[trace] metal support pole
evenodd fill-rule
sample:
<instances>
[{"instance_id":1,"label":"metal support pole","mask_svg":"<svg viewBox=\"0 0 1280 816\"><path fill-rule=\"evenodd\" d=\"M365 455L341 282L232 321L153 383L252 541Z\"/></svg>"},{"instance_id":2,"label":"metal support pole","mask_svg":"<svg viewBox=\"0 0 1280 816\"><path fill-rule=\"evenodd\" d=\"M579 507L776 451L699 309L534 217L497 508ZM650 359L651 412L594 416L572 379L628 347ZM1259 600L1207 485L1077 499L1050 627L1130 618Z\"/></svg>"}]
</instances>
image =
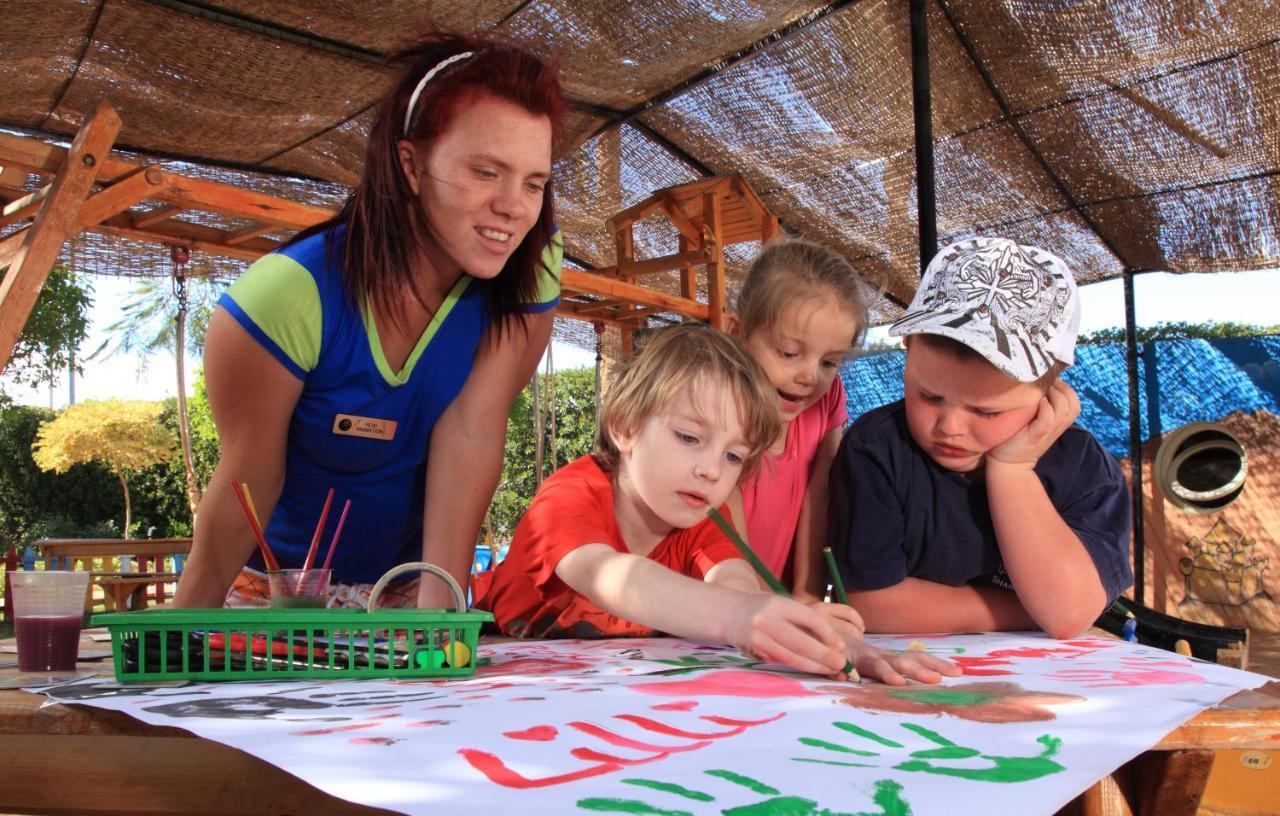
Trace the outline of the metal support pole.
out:
<instances>
[{"instance_id":1,"label":"metal support pole","mask_svg":"<svg viewBox=\"0 0 1280 816\"><path fill-rule=\"evenodd\" d=\"M1123 273L1125 307L1126 347L1131 475L1131 497L1133 544L1134 598L1139 605L1145 604L1145 575L1143 459L1139 396L1139 374L1134 282L1134 271L1127 267Z\"/></svg>"},{"instance_id":2,"label":"metal support pole","mask_svg":"<svg viewBox=\"0 0 1280 816\"><path fill-rule=\"evenodd\" d=\"M914 134L916 162L916 180L920 257L920 268L922 272L937 251L937 218L932 125L929 53L926 0L910 0L910 16Z\"/></svg>"}]
</instances>

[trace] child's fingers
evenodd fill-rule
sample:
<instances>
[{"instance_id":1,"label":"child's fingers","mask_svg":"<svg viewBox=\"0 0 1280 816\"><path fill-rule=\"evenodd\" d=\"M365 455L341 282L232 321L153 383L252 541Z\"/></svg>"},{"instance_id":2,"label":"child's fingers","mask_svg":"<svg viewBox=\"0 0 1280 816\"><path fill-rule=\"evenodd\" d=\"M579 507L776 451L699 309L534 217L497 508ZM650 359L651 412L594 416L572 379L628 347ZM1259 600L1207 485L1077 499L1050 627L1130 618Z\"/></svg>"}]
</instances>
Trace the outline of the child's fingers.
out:
<instances>
[{"instance_id":1,"label":"child's fingers","mask_svg":"<svg viewBox=\"0 0 1280 816\"><path fill-rule=\"evenodd\" d=\"M769 662L783 663L804 672L823 675L836 675L844 665L840 655L812 637L793 627L786 627L773 634L759 631L750 648Z\"/></svg>"},{"instance_id":2,"label":"child's fingers","mask_svg":"<svg viewBox=\"0 0 1280 816\"><path fill-rule=\"evenodd\" d=\"M900 658L894 661L898 670L908 678L927 684L934 684L940 682L942 675L925 661L912 657Z\"/></svg>"},{"instance_id":3,"label":"child's fingers","mask_svg":"<svg viewBox=\"0 0 1280 816\"><path fill-rule=\"evenodd\" d=\"M1040 399L1037 412L1028 426L1028 433L1032 439L1039 440L1051 433L1056 425L1056 413L1048 396L1044 396Z\"/></svg>"},{"instance_id":4,"label":"child's fingers","mask_svg":"<svg viewBox=\"0 0 1280 816\"><path fill-rule=\"evenodd\" d=\"M1065 428L1075 421L1080 411L1080 404L1078 395L1070 386L1060 380L1054 382L1046 395L1052 404L1059 426Z\"/></svg>"},{"instance_id":5,"label":"child's fingers","mask_svg":"<svg viewBox=\"0 0 1280 816\"><path fill-rule=\"evenodd\" d=\"M960 667L953 662L927 653L920 653L917 659L924 665L942 675L947 676L959 676L963 673Z\"/></svg>"},{"instance_id":6,"label":"child's fingers","mask_svg":"<svg viewBox=\"0 0 1280 816\"><path fill-rule=\"evenodd\" d=\"M775 657L782 657L784 662L814 673L834 674L844 667L843 641L834 631L825 619L802 606L797 606L800 611L808 614L797 614L795 618L778 616L770 619L761 628L763 635L770 640L772 645L783 651L773 653ZM794 661L786 656L794 656Z\"/></svg>"},{"instance_id":7,"label":"child's fingers","mask_svg":"<svg viewBox=\"0 0 1280 816\"><path fill-rule=\"evenodd\" d=\"M885 656L877 651L876 654L863 655L856 662L856 668L862 676L879 680L887 685L905 685L907 681L894 667Z\"/></svg>"},{"instance_id":8,"label":"child's fingers","mask_svg":"<svg viewBox=\"0 0 1280 816\"><path fill-rule=\"evenodd\" d=\"M834 603L830 604L822 604L815 607L833 621L838 630L843 624L853 631L846 633L860 635L865 631L865 624L857 611L846 604Z\"/></svg>"}]
</instances>

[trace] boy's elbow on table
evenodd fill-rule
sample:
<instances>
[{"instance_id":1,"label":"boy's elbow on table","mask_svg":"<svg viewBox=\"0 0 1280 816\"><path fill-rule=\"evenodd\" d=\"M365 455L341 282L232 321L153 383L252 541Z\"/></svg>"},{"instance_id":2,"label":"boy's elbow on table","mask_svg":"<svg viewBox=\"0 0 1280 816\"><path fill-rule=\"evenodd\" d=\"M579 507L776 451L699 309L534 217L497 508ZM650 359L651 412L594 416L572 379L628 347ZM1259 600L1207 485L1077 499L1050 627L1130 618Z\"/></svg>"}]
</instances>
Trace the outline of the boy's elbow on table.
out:
<instances>
[{"instance_id":1,"label":"boy's elbow on table","mask_svg":"<svg viewBox=\"0 0 1280 816\"><path fill-rule=\"evenodd\" d=\"M1090 627L1098 618L1100 611L1094 611L1081 605L1074 608L1065 608L1053 610L1051 614L1042 616L1036 620L1041 629L1053 639L1067 639L1078 636Z\"/></svg>"}]
</instances>

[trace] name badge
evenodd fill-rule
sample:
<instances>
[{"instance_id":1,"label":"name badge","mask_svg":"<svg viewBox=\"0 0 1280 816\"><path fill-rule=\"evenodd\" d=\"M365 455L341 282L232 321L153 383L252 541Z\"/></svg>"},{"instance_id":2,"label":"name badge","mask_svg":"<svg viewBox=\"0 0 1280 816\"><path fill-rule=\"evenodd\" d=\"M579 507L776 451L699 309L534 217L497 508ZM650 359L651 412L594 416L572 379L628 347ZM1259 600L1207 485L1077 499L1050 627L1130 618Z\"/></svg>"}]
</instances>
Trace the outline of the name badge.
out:
<instances>
[{"instance_id":1,"label":"name badge","mask_svg":"<svg viewBox=\"0 0 1280 816\"><path fill-rule=\"evenodd\" d=\"M332 430L334 434L389 441L394 438L397 425L396 421L342 414L337 414L334 419Z\"/></svg>"}]
</instances>

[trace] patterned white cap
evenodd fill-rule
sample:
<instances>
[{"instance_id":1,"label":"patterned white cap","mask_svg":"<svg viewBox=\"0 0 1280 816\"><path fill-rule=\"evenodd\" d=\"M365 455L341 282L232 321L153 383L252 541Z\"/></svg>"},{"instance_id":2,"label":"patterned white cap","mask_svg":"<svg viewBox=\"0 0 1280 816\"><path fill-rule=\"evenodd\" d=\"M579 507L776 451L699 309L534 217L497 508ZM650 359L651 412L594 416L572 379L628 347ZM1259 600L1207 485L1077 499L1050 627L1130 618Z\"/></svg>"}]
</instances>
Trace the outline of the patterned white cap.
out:
<instances>
[{"instance_id":1,"label":"patterned white cap","mask_svg":"<svg viewBox=\"0 0 1280 816\"><path fill-rule=\"evenodd\" d=\"M1074 362L1074 349L1080 321L1079 295L1072 274L1063 261L1047 251L1002 238L975 237L943 247L929 263L909 308L889 329L891 337L925 333L949 337L973 349L1010 377L1023 382L1033 382L1045 374L1056 360L1068 365Z\"/></svg>"}]
</instances>

